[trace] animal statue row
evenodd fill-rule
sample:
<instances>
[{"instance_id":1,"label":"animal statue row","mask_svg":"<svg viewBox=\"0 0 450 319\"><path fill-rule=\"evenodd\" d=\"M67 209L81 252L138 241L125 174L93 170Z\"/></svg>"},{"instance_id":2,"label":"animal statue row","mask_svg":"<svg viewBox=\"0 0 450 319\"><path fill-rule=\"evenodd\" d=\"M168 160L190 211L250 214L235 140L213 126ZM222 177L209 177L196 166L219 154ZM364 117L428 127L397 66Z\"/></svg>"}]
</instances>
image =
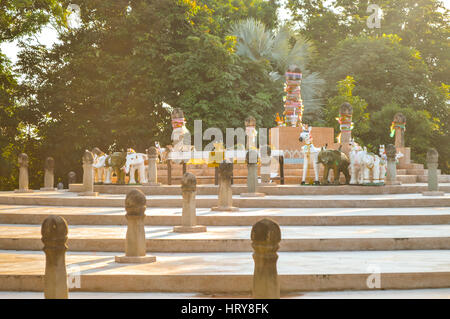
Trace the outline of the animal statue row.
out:
<instances>
[{"instance_id":1,"label":"animal statue row","mask_svg":"<svg viewBox=\"0 0 450 319\"><path fill-rule=\"evenodd\" d=\"M137 182L135 176L137 171L139 183L144 184L148 182L148 174L147 170L148 158L147 154L137 153L133 149L128 149L127 152L115 152L109 155L106 154L96 147L92 152L94 155L94 165L93 163L95 180L99 183L110 184L112 183L111 178L114 173L117 177L117 184L125 184L125 174L130 174L129 184L136 184Z\"/></svg>"},{"instance_id":2,"label":"animal statue row","mask_svg":"<svg viewBox=\"0 0 450 319\"><path fill-rule=\"evenodd\" d=\"M328 150L326 147L318 148L313 145L311 132L312 128L306 125L302 125L303 130L300 135L299 142L306 142L302 148L302 152L304 157L303 168L302 185L306 185L306 176L310 163L312 164L315 177L314 184L319 186L319 172L318 163L323 164L325 169L324 174L323 184L330 184L329 175L329 171L333 168L334 184L339 184L339 178L341 173L345 175L346 184L383 185L386 173L386 165L387 161L384 144L380 146L379 155L367 151L366 147L362 147L352 139L350 142L351 150L348 156L340 150ZM398 158L404 155L398 152L397 157Z\"/></svg>"}]
</instances>

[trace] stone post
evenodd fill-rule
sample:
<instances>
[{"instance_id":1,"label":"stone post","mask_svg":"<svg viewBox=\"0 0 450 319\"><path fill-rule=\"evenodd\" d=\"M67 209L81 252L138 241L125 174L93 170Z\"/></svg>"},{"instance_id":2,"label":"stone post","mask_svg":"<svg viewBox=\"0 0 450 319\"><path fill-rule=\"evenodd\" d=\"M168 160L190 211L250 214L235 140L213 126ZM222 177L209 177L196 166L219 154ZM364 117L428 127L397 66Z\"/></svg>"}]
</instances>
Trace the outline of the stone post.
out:
<instances>
[{"instance_id":1,"label":"stone post","mask_svg":"<svg viewBox=\"0 0 450 319\"><path fill-rule=\"evenodd\" d=\"M401 113L396 113L394 116L391 130L393 129L395 133L395 145L396 149L404 148L405 146L405 139L406 121L406 117Z\"/></svg>"},{"instance_id":2,"label":"stone post","mask_svg":"<svg viewBox=\"0 0 450 319\"><path fill-rule=\"evenodd\" d=\"M84 154L82 159L83 161L83 186L84 192L80 193L79 192L79 196L98 196L98 192L94 192L94 170L93 165L94 159L93 155L90 151L86 150Z\"/></svg>"},{"instance_id":3,"label":"stone post","mask_svg":"<svg viewBox=\"0 0 450 319\"><path fill-rule=\"evenodd\" d=\"M137 189L132 189L127 195L125 201L126 217L128 226L127 229L125 245L125 256L116 256L114 260L118 263L150 263L156 261L156 256L146 256L146 253L145 222L144 224L146 205L146 198L143 192Z\"/></svg>"},{"instance_id":4,"label":"stone post","mask_svg":"<svg viewBox=\"0 0 450 319\"><path fill-rule=\"evenodd\" d=\"M148 182L145 186L158 186L162 185L157 181L157 167L158 155L158 151L156 147L151 147L147 150L148 160Z\"/></svg>"},{"instance_id":5,"label":"stone post","mask_svg":"<svg viewBox=\"0 0 450 319\"><path fill-rule=\"evenodd\" d=\"M183 176L181 183L183 201L182 216L182 222L181 226L175 226L173 230L175 232L187 233L202 232L206 232L206 226L196 225L196 198L195 200L196 192L196 177L192 173L186 172Z\"/></svg>"},{"instance_id":6,"label":"stone post","mask_svg":"<svg viewBox=\"0 0 450 319\"><path fill-rule=\"evenodd\" d=\"M41 188L41 191L54 191L56 190L54 186L54 160L52 157L48 157L45 162L44 175L44 188Z\"/></svg>"},{"instance_id":7,"label":"stone post","mask_svg":"<svg viewBox=\"0 0 450 319\"><path fill-rule=\"evenodd\" d=\"M19 189L15 190L16 193L28 193L33 192L33 190L29 190L29 178L28 171L29 159L27 154L23 153L22 153L18 156L19 172Z\"/></svg>"},{"instance_id":8,"label":"stone post","mask_svg":"<svg viewBox=\"0 0 450 319\"><path fill-rule=\"evenodd\" d=\"M71 184L75 184L76 182L76 173L72 171L68 173L68 182L69 186Z\"/></svg>"},{"instance_id":9,"label":"stone post","mask_svg":"<svg viewBox=\"0 0 450 319\"><path fill-rule=\"evenodd\" d=\"M445 192L439 191L438 180L437 167L438 169L438 153L436 149L432 148L427 153L428 185L428 191L424 192L423 193L424 196L443 196Z\"/></svg>"},{"instance_id":10,"label":"stone post","mask_svg":"<svg viewBox=\"0 0 450 319\"><path fill-rule=\"evenodd\" d=\"M219 164L219 187L218 202L218 206L211 209L214 211L237 211L240 209L232 206L232 192L231 181L233 173L233 163L231 162L225 161Z\"/></svg>"},{"instance_id":11,"label":"stone post","mask_svg":"<svg viewBox=\"0 0 450 319\"><path fill-rule=\"evenodd\" d=\"M400 182L396 180L396 147L392 144L388 144L386 147L387 167L387 172L386 176L385 185L398 185L402 184Z\"/></svg>"},{"instance_id":12,"label":"stone post","mask_svg":"<svg viewBox=\"0 0 450 319\"><path fill-rule=\"evenodd\" d=\"M254 251L253 255L254 263L253 288L253 298L262 299L280 299L280 285L277 270L277 264L279 244L281 240L281 233L279 225L270 219L265 218L253 225L251 233L252 246Z\"/></svg>"},{"instance_id":13,"label":"stone post","mask_svg":"<svg viewBox=\"0 0 450 319\"><path fill-rule=\"evenodd\" d=\"M342 151L349 157L350 149L351 134L353 127L352 116L353 112L353 108L349 103L345 102L340 106L339 115L339 121L341 134L340 139L340 143L342 146Z\"/></svg>"},{"instance_id":14,"label":"stone post","mask_svg":"<svg viewBox=\"0 0 450 319\"><path fill-rule=\"evenodd\" d=\"M243 193L242 192L241 197L264 197L265 195L264 193L260 193L256 192L256 190L258 174L257 169L258 171L258 151L257 151L253 149L249 149L251 150L247 151L246 157L247 169L248 167L247 184L248 191L247 193Z\"/></svg>"},{"instance_id":15,"label":"stone post","mask_svg":"<svg viewBox=\"0 0 450 319\"><path fill-rule=\"evenodd\" d=\"M247 140L246 147L247 150L257 148L257 137L256 124L256 120L254 117L250 116L246 118L245 123Z\"/></svg>"},{"instance_id":16,"label":"stone post","mask_svg":"<svg viewBox=\"0 0 450 319\"><path fill-rule=\"evenodd\" d=\"M260 155L261 155L260 159L261 165L260 169L261 179L261 186L271 186L276 184L274 183L270 183L271 181L271 159L272 161L271 154L271 150L270 146L266 145L260 148Z\"/></svg>"},{"instance_id":17,"label":"stone post","mask_svg":"<svg viewBox=\"0 0 450 319\"><path fill-rule=\"evenodd\" d=\"M51 215L44 220L41 227L42 241L44 245L43 249L46 256L46 262L44 282L44 295L46 299L67 299L68 297L67 277L65 257L65 253L67 249L67 243L68 225L64 218L59 216Z\"/></svg>"}]
</instances>

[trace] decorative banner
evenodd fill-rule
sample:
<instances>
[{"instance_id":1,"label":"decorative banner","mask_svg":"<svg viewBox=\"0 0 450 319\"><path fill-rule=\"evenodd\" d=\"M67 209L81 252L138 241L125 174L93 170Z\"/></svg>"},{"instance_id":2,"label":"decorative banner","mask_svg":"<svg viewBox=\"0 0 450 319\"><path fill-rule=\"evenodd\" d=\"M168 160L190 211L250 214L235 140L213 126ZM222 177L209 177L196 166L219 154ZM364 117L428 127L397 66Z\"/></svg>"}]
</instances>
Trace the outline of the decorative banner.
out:
<instances>
[{"instance_id":1,"label":"decorative banner","mask_svg":"<svg viewBox=\"0 0 450 319\"><path fill-rule=\"evenodd\" d=\"M350 131L354 128L354 124L352 121L352 116L350 115L340 114L340 117L336 119L340 125L340 128L341 132L344 131Z\"/></svg>"},{"instance_id":2,"label":"decorative banner","mask_svg":"<svg viewBox=\"0 0 450 319\"><path fill-rule=\"evenodd\" d=\"M401 123L393 121L391 124L390 131L390 136L392 139L395 135L396 128L399 128L405 131L406 131L406 123Z\"/></svg>"},{"instance_id":3,"label":"decorative banner","mask_svg":"<svg viewBox=\"0 0 450 319\"><path fill-rule=\"evenodd\" d=\"M172 121L172 125L173 129L180 128L184 126L186 122L184 117L182 118L173 118Z\"/></svg>"}]
</instances>

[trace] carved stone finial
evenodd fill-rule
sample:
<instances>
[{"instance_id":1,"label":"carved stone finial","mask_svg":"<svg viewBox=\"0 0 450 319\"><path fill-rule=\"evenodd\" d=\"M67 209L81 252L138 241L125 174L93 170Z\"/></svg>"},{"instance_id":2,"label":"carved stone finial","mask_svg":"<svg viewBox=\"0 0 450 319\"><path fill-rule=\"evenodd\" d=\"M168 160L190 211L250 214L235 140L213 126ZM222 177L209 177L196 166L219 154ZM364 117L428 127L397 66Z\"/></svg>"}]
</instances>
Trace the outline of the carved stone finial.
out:
<instances>
[{"instance_id":1,"label":"carved stone finial","mask_svg":"<svg viewBox=\"0 0 450 319\"><path fill-rule=\"evenodd\" d=\"M44 249L52 249L52 248L56 249L60 248L61 249L67 249L67 241L68 227L67 223L65 219L59 216L54 215L50 215L43 221L41 229L42 241L44 244Z\"/></svg>"},{"instance_id":2,"label":"carved stone finial","mask_svg":"<svg viewBox=\"0 0 450 319\"><path fill-rule=\"evenodd\" d=\"M158 157L158 149L155 147L154 146L150 147L147 151L148 157L154 158Z\"/></svg>"},{"instance_id":3,"label":"carved stone finial","mask_svg":"<svg viewBox=\"0 0 450 319\"><path fill-rule=\"evenodd\" d=\"M399 112L394 115L393 121L397 123L406 123L406 116L400 112Z\"/></svg>"},{"instance_id":4,"label":"carved stone finial","mask_svg":"<svg viewBox=\"0 0 450 319\"><path fill-rule=\"evenodd\" d=\"M432 148L428 150L427 155L427 163L438 163L438 153L436 149Z\"/></svg>"},{"instance_id":5,"label":"carved stone finial","mask_svg":"<svg viewBox=\"0 0 450 319\"><path fill-rule=\"evenodd\" d=\"M143 215L145 214L146 206L146 198L144 194L141 190L136 189L132 189L126 196L125 203L125 208L128 216L129 215Z\"/></svg>"},{"instance_id":6,"label":"carved stone finial","mask_svg":"<svg viewBox=\"0 0 450 319\"><path fill-rule=\"evenodd\" d=\"M248 116L245 120L245 126L248 127L256 127L256 119L252 116Z\"/></svg>"},{"instance_id":7,"label":"carved stone finial","mask_svg":"<svg viewBox=\"0 0 450 319\"><path fill-rule=\"evenodd\" d=\"M395 161L396 157L396 149L395 145L391 144L388 144L386 147L386 153L387 159L391 161Z\"/></svg>"},{"instance_id":8,"label":"carved stone finial","mask_svg":"<svg viewBox=\"0 0 450 319\"><path fill-rule=\"evenodd\" d=\"M277 246L281 240L281 232L280 228L278 224L272 220L267 218L264 218L253 225L251 233L251 239L253 244L260 245L266 245Z\"/></svg>"},{"instance_id":9,"label":"carved stone finial","mask_svg":"<svg viewBox=\"0 0 450 319\"><path fill-rule=\"evenodd\" d=\"M352 115L353 111L353 109L350 103L346 102L345 102L340 106L339 113L342 115Z\"/></svg>"},{"instance_id":10,"label":"carved stone finial","mask_svg":"<svg viewBox=\"0 0 450 319\"><path fill-rule=\"evenodd\" d=\"M45 162L45 169L49 170L53 170L55 165L55 162L53 158L52 157L48 157Z\"/></svg>"},{"instance_id":11,"label":"carved stone finial","mask_svg":"<svg viewBox=\"0 0 450 319\"><path fill-rule=\"evenodd\" d=\"M22 154L19 154L18 159L18 163L20 167L28 167L29 161L28 155L24 153L20 153Z\"/></svg>"},{"instance_id":12,"label":"carved stone finial","mask_svg":"<svg viewBox=\"0 0 450 319\"><path fill-rule=\"evenodd\" d=\"M232 177L233 173L233 163L228 161L222 161L224 162L220 163L218 168L219 172L219 176L223 177L221 178L229 179Z\"/></svg>"},{"instance_id":13,"label":"carved stone finial","mask_svg":"<svg viewBox=\"0 0 450 319\"><path fill-rule=\"evenodd\" d=\"M82 161L83 159L83 164L93 164L94 160L93 153L87 150L86 150L84 154L83 153Z\"/></svg>"},{"instance_id":14,"label":"carved stone finial","mask_svg":"<svg viewBox=\"0 0 450 319\"><path fill-rule=\"evenodd\" d=\"M182 191L196 191L196 187L197 183L196 177L194 174L187 172L183 175L182 179L181 184Z\"/></svg>"}]
</instances>

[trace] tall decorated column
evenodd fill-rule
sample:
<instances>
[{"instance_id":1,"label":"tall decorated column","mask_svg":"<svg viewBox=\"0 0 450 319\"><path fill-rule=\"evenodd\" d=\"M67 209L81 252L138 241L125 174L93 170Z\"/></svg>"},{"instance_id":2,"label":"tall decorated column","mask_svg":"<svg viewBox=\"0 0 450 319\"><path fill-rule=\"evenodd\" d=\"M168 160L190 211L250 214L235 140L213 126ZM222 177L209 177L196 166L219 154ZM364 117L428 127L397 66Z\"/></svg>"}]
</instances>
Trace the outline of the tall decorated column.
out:
<instances>
[{"instance_id":1,"label":"tall decorated column","mask_svg":"<svg viewBox=\"0 0 450 319\"><path fill-rule=\"evenodd\" d=\"M64 218L55 215L51 215L43 221L41 228L42 241L44 245L43 249L46 256L46 262L44 282L44 294L46 299L68 299L67 273L66 268L65 254L67 249L68 231L68 225Z\"/></svg>"},{"instance_id":2,"label":"tall decorated column","mask_svg":"<svg viewBox=\"0 0 450 319\"><path fill-rule=\"evenodd\" d=\"M289 68L285 75L286 78L285 89L286 94L285 99L284 110L285 120L286 126L296 127L301 126L302 120L303 110L303 106L301 96L301 87L302 73L300 69L295 65L289 67Z\"/></svg>"},{"instance_id":3,"label":"tall decorated column","mask_svg":"<svg viewBox=\"0 0 450 319\"><path fill-rule=\"evenodd\" d=\"M428 150L427 155L427 159L428 181L428 191L424 192L423 191L423 195L428 196L443 196L445 192L439 191L438 182L438 176L437 172L438 164L438 153L436 149L432 148Z\"/></svg>"},{"instance_id":4,"label":"tall decorated column","mask_svg":"<svg viewBox=\"0 0 450 319\"><path fill-rule=\"evenodd\" d=\"M55 190L54 183L54 169L55 163L53 158L52 157L48 157L45 162L44 175L44 188L41 188L42 191L53 191Z\"/></svg>"},{"instance_id":5,"label":"tall decorated column","mask_svg":"<svg viewBox=\"0 0 450 319\"><path fill-rule=\"evenodd\" d=\"M391 133L390 135L391 137L395 137L395 145L396 149L404 148L405 146L405 138L406 122L406 118L403 114L399 112L394 115L393 121L391 125L391 130L390 128Z\"/></svg>"},{"instance_id":6,"label":"tall decorated column","mask_svg":"<svg viewBox=\"0 0 450 319\"><path fill-rule=\"evenodd\" d=\"M82 196L96 196L99 194L96 192L94 192L94 169L93 167L94 157L91 151L86 150L84 154L82 159L83 163L83 187L84 191L78 195Z\"/></svg>"},{"instance_id":7,"label":"tall decorated column","mask_svg":"<svg viewBox=\"0 0 450 319\"><path fill-rule=\"evenodd\" d=\"M22 153L18 156L19 172L19 189L14 192L21 193L34 192L31 190L29 190L29 178L28 171L29 159L27 154L23 153Z\"/></svg>"},{"instance_id":8,"label":"tall decorated column","mask_svg":"<svg viewBox=\"0 0 450 319\"><path fill-rule=\"evenodd\" d=\"M257 147L257 136L256 123L256 119L252 116L250 116L246 118L245 123L247 143L246 146L247 150L254 149L258 148Z\"/></svg>"},{"instance_id":9,"label":"tall decorated column","mask_svg":"<svg viewBox=\"0 0 450 319\"><path fill-rule=\"evenodd\" d=\"M351 133L354 125L352 121L353 108L349 103L345 102L340 106L339 115L338 121L340 125L340 134L338 139L340 144L342 145L342 151L349 157L350 149Z\"/></svg>"}]
</instances>

